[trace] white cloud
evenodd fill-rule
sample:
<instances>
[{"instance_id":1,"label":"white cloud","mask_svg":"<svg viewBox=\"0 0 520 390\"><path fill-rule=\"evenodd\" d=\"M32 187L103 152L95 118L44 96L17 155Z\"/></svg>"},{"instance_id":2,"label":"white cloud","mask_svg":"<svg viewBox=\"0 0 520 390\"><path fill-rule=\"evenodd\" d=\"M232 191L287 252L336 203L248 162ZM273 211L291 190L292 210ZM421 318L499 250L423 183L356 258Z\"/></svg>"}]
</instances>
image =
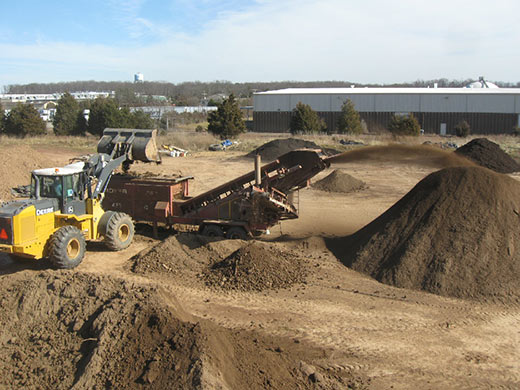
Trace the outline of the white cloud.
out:
<instances>
[{"instance_id":1,"label":"white cloud","mask_svg":"<svg viewBox=\"0 0 520 390\"><path fill-rule=\"evenodd\" d=\"M515 1L506 0L486 1L440 0L436 2L415 0L353 2L344 0L294 1L260 0L242 12L219 12L195 34L175 32L170 28L139 17L142 1L124 1L122 15L137 26L136 34L152 31L160 40L150 45L127 48L92 45L70 45L57 42L26 46L0 45L0 49L9 62L18 64L21 73L12 75L5 83L38 81L78 80L92 78L103 80L112 79L130 79L134 71L141 71L147 80L166 80L174 82L193 80L265 81L278 80L345 80L363 82L394 82L441 77L454 78L476 77L483 74L491 80L518 81L516 66L519 56L516 46L520 39L516 18L520 10L520 5ZM36 73L32 63L46 63L46 74ZM60 72L53 72L54 64Z\"/></svg>"}]
</instances>

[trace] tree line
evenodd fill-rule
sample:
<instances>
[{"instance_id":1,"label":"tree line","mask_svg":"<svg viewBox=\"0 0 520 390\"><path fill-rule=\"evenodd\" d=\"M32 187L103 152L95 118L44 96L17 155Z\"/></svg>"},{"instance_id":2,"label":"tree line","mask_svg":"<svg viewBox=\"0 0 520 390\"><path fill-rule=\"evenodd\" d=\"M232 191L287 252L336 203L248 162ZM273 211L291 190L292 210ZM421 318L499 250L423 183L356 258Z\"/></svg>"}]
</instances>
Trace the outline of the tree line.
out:
<instances>
[{"instance_id":1,"label":"tree line","mask_svg":"<svg viewBox=\"0 0 520 390\"><path fill-rule=\"evenodd\" d=\"M148 129L155 127L155 123L150 116L142 111L131 112L129 108L125 107L120 108L115 99L99 97L94 100L78 102L70 93L66 92L57 102L56 114L53 119L53 130L56 135L84 135L88 133L100 136L105 128L125 128ZM0 103L0 134L22 137L46 134L46 125L33 105L18 103L6 116ZM89 109L88 122L84 111Z\"/></svg>"},{"instance_id":2,"label":"tree line","mask_svg":"<svg viewBox=\"0 0 520 390\"><path fill-rule=\"evenodd\" d=\"M114 81L81 81L50 83L15 84L4 87L5 93L21 94L30 93L40 94L63 93L69 91L115 92L119 105L138 105L143 103L143 99L137 97L142 96L151 96L155 95L166 96L170 102L179 105L197 105L203 97L209 97L219 94L229 95L233 94L237 100L246 99L251 99L254 92L290 88L316 88L349 87L354 84L358 87L425 87L437 84L439 88L452 87L462 87L473 81L472 79L458 80L450 80L446 78L428 80L418 80L407 83L380 84L372 83L355 83L348 81L312 81L308 82L294 81L234 83L230 81L218 81L208 82L194 81L175 84L170 82L154 81L138 83ZM501 87L511 87L520 88L520 82L503 82L497 81L496 84Z\"/></svg>"}]
</instances>

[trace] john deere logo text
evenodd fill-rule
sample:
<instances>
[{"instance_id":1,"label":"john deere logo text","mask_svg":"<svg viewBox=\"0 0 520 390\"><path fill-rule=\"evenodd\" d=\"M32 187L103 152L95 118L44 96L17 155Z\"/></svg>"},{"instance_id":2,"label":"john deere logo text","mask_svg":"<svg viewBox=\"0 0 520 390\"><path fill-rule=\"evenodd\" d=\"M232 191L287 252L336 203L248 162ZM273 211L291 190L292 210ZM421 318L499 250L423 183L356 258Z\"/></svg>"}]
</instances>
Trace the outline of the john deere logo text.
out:
<instances>
[{"instance_id":1,"label":"john deere logo text","mask_svg":"<svg viewBox=\"0 0 520 390\"><path fill-rule=\"evenodd\" d=\"M53 207L50 207L48 208L36 210L36 215L40 216L45 214L53 212Z\"/></svg>"}]
</instances>

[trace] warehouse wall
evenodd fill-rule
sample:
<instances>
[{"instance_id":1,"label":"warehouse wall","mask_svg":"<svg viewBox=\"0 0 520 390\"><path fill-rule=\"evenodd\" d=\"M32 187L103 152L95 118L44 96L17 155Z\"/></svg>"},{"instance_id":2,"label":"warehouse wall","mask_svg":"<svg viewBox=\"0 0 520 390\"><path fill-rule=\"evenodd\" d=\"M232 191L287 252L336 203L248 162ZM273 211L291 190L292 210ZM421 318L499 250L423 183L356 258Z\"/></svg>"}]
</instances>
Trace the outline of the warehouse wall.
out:
<instances>
[{"instance_id":1,"label":"warehouse wall","mask_svg":"<svg viewBox=\"0 0 520 390\"><path fill-rule=\"evenodd\" d=\"M471 125L471 134L504 134L511 133L514 126L518 125L518 114L507 114L455 112L411 112L418 120L425 132L439 134L441 123L446 123L447 127L447 134L454 134L454 128L460 121L465 120ZM291 112L259 112L255 111L253 114L253 127L254 131L263 132L289 132ZM370 131L378 131L386 128L394 112L360 112L360 116L367 124ZM336 133L336 125L340 112L318 112L319 116L325 120L328 129L335 129L331 131Z\"/></svg>"},{"instance_id":2,"label":"warehouse wall","mask_svg":"<svg viewBox=\"0 0 520 390\"><path fill-rule=\"evenodd\" d=\"M260 112L291 112L299 102L310 105L315 111L324 112L339 112L346 99L352 100L358 112L429 112L433 113L444 112L458 113L463 112L486 113L515 113L520 114L520 90L516 93L493 94L479 93L391 93L323 94L260 94L254 95L254 110Z\"/></svg>"}]
</instances>

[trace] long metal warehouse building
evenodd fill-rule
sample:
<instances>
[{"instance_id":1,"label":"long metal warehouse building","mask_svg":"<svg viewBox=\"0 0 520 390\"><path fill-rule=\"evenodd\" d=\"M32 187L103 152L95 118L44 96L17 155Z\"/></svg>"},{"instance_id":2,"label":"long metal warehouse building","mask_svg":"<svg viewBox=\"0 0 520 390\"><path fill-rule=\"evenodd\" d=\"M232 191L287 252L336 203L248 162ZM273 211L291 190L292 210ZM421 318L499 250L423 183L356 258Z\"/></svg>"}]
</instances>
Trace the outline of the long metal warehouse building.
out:
<instances>
[{"instance_id":1,"label":"long metal warehouse building","mask_svg":"<svg viewBox=\"0 0 520 390\"><path fill-rule=\"evenodd\" d=\"M342 106L347 99L351 100L370 131L376 131L386 128L393 114L405 114L412 113L418 120L423 130L428 133L454 134L454 128L460 121L465 120L469 123L473 134L486 134L511 133L514 127L520 125L520 89L510 88L360 88L296 88L254 93L253 127L256 132L284 132L289 131L290 118L293 110L298 102L310 105L326 122L329 131L335 132L337 120Z\"/></svg>"}]
</instances>

